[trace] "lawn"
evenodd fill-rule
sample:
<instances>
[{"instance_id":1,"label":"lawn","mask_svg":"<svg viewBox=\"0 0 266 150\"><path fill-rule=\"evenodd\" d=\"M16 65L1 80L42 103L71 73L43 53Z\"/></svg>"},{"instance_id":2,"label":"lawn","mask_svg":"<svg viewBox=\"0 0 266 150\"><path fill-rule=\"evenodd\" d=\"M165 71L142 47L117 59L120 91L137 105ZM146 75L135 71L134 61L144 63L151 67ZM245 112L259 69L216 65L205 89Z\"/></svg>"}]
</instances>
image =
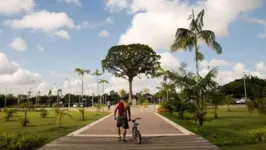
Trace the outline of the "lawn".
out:
<instances>
[{"instance_id":1,"label":"lawn","mask_svg":"<svg viewBox=\"0 0 266 150\"><path fill-rule=\"evenodd\" d=\"M166 117L175 122L181 125L187 129L197 134L201 135L213 143L225 150L235 150L239 149L244 150L254 149L259 150L266 150L266 143L251 144L255 142L250 142L247 133L249 129L259 128L263 128L266 124L266 116L260 116L256 110L250 115L248 112L247 108L232 108L228 113L227 108L219 108L218 113L218 119L213 119L214 113L213 109L210 108L206 111L208 112L206 116L206 121L203 128L199 129L196 124L194 120L187 120L189 119L181 120L177 119L177 115L175 114L171 115L166 113L161 113ZM190 115L186 113L186 118L190 117Z\"/></svg>"},{"instance_id":2,"label":"lawn","mask_svg":"<svg viewBox=\"0 0 266 150\"><path fill-rule=\"evenodd\" d=\"M54 111L50 111L49 110L48 115L45 119L40 117L40 112L28 112L28 117L30 121L30 124L26 127L22 127L19 121L23 114L22 112L17 112L16 116L9 122L7 122L3 119L5 114L4 112L0 112L0 133L5 132L27 132L38 133L40 137L48 138L47 139L41 146L59 137L66 135L71 132L76 130L92 122L101 118L110 113L104 112L99 112L98 116L96 112L92 112L86 111L85 114L85 121L81 121L80 118L81 116L79 111L69 111L68 113L72 115L72 119L65 115L62 121L62 128L59 128L57 124L56 123L56 118L55 113Z\"/></svg>"}]
</instances>

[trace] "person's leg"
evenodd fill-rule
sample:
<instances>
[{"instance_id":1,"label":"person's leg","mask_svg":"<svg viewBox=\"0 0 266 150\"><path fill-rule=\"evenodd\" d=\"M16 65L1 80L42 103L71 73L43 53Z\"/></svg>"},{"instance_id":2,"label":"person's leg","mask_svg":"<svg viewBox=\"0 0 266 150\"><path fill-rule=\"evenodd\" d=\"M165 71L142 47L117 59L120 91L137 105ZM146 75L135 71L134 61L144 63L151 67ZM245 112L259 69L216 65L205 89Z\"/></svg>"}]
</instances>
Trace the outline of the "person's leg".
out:
<instances>
[{"instance_id":1,"label":"person's leg","mask_svg":"<svg viewBox=\"0 0 266 150\"><path fill-rule=\"evenodd\" d=\"M118 135L118 139L120 142L121 138L121 128L120 130L121 125L121 121L120 117L117 117L117 121Z\"/></svg>"},{"instance_id":2,"label":"person's leg","mask_svg":"<svg viewBox=\"0 0 266 150\"><path fill-rule=\"evenodd\" d=\"M125 140L126 134L126 130L128 129L123 129L123 140Z\"/></svg>"},{"instance_id":3,"label":"person's leg","mask_svg":"<svg viewBox=\"0 0 266 150\"><path fill-rule=\"evenodd\" d=\"M129 128L128 121L127 117L124 117L123 120L123 125L122 123L123 131L123 140L121 141L126 142L125 137L126 139L126 130Z\"/></svg>"}]
</instances>

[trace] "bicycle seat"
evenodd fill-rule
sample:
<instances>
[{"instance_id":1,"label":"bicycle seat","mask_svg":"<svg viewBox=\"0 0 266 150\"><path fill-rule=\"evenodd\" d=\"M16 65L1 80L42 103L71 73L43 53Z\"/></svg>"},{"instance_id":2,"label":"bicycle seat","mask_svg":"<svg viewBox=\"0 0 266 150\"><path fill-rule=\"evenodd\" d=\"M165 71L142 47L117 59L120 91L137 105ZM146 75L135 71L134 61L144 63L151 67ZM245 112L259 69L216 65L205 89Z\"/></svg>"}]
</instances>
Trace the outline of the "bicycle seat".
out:
<instances>
[{"instance_id":1,"label":"bicycle seat","mask_svg":"<svg viewBox=\"0 0 266 150\"><path fill-rule=\"evenodd\" d=\"M136 118L131 121L134 122L137 120L142 119L140 118Z\"/></svg>"}]
</instances>

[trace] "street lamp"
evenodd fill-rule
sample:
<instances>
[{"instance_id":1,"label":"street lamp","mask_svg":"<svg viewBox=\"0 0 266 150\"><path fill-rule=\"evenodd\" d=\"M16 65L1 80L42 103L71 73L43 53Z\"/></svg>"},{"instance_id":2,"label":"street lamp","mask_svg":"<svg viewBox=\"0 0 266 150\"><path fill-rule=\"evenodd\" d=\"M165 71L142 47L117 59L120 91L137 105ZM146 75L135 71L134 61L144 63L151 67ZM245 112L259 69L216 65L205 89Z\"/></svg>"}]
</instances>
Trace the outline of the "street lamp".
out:
<instances>
[{"instance_id":1,"label":"street lamp","mask_svg":"<svg viewBox=\"0 0 266 150\"><path fill-rule=\"evenodd\" d=\"M7 94L7 87L4 83L0 83L1 84L5 87L5 96L4 107L6 107Z\"/></svg>"},{"instance_id":2,"label":"street lamp","mask_svg":"<svg viewBox=\"0 0 266 150\"><path fill-rule=\"evenodd\" d=\"M246 86L245 75L246 75L244 71L243 73L244 77L243 78L244 82L244 86L245 98L247 101L247 97Z\"/></svg>"},{"instance_id":3,"label":"street lamp","mask_svg":"<svg viewBox=\"0 0 266 150\"><path fill-rule=\"evenodd\" d=\"M34 84L34 86L38 85L38 88L36 96L36 105L38 105L37 94L38 94L39 86L42 82L41 81L37 84L34 80L32 81Z\"/></svg>"},{"instance_id":4,"label":"street lamp","mask_svg":"<svg viewBox=\"0 0 266 150\"><path fill-rule=\"evenodd\" d=\"M71 83L68 78L64 78L66 79L66 82L67 80L70 86L69 97L68 106L70 109L70 101L71 97L70 99L71 95Z\"/></svg>"}]
</instances>

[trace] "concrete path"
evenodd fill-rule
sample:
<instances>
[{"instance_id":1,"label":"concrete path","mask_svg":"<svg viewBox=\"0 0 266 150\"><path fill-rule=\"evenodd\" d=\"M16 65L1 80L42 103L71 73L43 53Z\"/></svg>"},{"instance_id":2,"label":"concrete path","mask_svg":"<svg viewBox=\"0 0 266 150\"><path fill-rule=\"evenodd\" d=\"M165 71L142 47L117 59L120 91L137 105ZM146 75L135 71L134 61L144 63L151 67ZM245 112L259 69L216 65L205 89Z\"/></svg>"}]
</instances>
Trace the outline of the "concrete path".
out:
<instances>
[{"instance_id":1,"label":"concrete path","mask_svg":"<svg viewBox=\"0 0 266 150\"><path fill-rule=\"evenodd\" d=\"M131 133L132 123L129 124L130 128L126 138L129 141L126 143L122 143L117 141L117 134L116 121L112 119L113 113L78 130L71 133L68 136L62 137L46 145L39 150L69 150L73 149L84 150L131 150L162 149L166 149L171 150L177 149L184 150L182 149L191 150L221 150L219 148L200 136L194 134L180 126L165 118L158 114L153 112L155 108L151 107L145 109L145 112L140 108L132 112L132 119L136 117L141 117L142 119L138 121L140 124L138 127L143 137L142 144L136 144L131 138Z\"/></svg>"},{"instance_id":2,"label":"concrete path","mask_svg":"<svg viewBox=\"0 0 266 150\"><path fill-rule=\"evenodd\" d=\"M141 117L142 119L137 121L141 124L138 127L141 132L143 136L148 135L156 135L161 134L159 135L168 134L183 134L182 132L153 113L151 112L135 112L137 113L132 113L132 119L134 118ZM79 133L80 134L84 136L96 135L101 136L99 135L108 136L113 136L118 137L117 133L116 122L117 121L113 120L113 115L110 115L109 117L93 126ZM132 122L129 122L129 126L128 135L131 135L132 131L131 129L133 125Z\"/></svg>"}]
</instances>

